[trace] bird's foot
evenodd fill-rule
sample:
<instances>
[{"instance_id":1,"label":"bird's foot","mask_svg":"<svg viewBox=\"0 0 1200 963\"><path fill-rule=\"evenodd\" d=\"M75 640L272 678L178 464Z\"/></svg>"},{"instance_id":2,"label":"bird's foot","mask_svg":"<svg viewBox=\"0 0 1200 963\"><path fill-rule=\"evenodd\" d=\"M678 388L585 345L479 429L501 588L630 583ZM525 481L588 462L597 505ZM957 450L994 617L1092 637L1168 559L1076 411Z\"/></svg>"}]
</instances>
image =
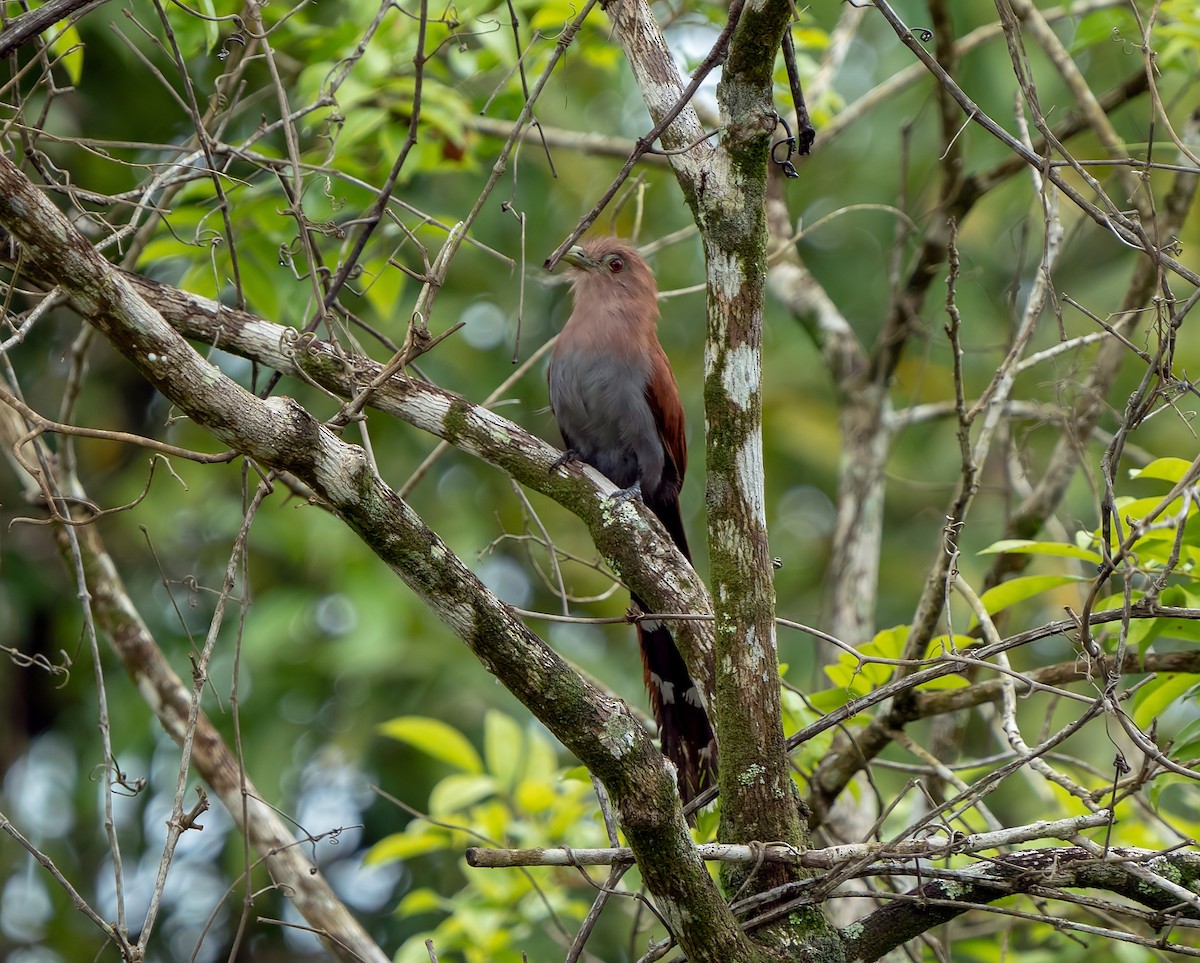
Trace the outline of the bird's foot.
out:
<instances>
[{"instance_id":1,"label":"bird's foot","mask_svg":"<svg viewBox=\"0 0 1200 963\"><path fill-rule=\"evenodd\" d=\"M579 452L573 448L568 448L552 463L548 470L547 474L552 474L559 469L570 462L580 460Z\"/></svg>"},{"instance_id":2,"label":"bird's foot","mask_svg":"<svg viewBox=\"0 0 1200 963\"><path fill-rule=\"evenodd\" d=\"M614 505L619 505L630 500L643 500L640 480L629 487L617 491L611 496L611 500Z\"/></svg>"}]
</instances>

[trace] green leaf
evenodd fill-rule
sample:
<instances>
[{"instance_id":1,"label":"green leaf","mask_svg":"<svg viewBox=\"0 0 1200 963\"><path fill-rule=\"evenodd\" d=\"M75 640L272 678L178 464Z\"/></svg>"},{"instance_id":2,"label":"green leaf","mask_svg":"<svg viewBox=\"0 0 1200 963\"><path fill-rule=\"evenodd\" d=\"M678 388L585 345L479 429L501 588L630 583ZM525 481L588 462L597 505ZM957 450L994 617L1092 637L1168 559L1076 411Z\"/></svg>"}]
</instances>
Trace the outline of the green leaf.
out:
<instances>
[{"instance_id":1,"label":"green leaf","mask_svg":"<svg viewBox=\"0 0 1200 963\"><path fill-rule=\"evenodd\" d=\"M808 27L793 30L793 39L795 47L816 50L825 50L829 44L829 36L826 31L813 27Z\"/></svg>"},{"instance_id":2,"label":"green leaf","mask_svg":"<svg viewBox=\"0 0 1200 963\"><path fill-rule=\"evenodd\" d=\"M920 684L917 688L923 691L932 690L943 690L967 687L971 683L961 675L954 673L945 675L935 678Z\"/></svg>"},{"instance_id":3,"label":"green leaf","mask_svg":"<svg viewBox=\"0 0 1200 963\"><path fill-rule=\"evenodd\" d=\"M864 694L885 683L894 672L895 667L887 664L863 662L852 653L842 652L837 663L825 667L825 672L834 684L842 686L855 696ZM886 659L896 659L901 656L909 633L909 625L900 625L879 631L872 640L856 649L864 657L876 657Z\"/></svg>"},{"instance_id":4,"label":"green leaf","mask_svg":"<svg viewBox=\"0 0 1200 963\"><path fill-rule=\"evenodd\" d=\"M1010 539L998 541L979 552L980 555L1005 553L1032 554L1074 558L1098 564L1102 561L1099 553L1070 543L1056 542L1038 542L1030 540Z\"/></svg>"},{"instance_id":5,"label":"green leaf","mask_svg":"<svg viewBox=\"0 0 1200 963\"><path fill-rule=\"evenodd\" d=\"M1154 620L1154 634L1156 638L1163 637L1192 642L1200 642L1200 621L1190 619L1163 618Z\"/></svg>"},{"instance_id":6,"label":"green leaf","mask_svg":"<svg viewBox=\"0 0 1200 963\"><path fill-rule=\"evenodd\" d=\"M1127 11L1106 9L1093 12L1081 18L1070 46L1070 52L1075 55L1087 47L1098 44L1115 42L1121 37L1137 37L1138 33L1137 23Z\"/></svg>"},{"instance_id":7,"label":"green leaf","mask_svg":"<svg viewBox=\"0 0 1200 963\"><path fill-rule=\"evenodd\" d=\"M809 695L809 701L814 707L822 712L827 713L839 708L850 701L851 695L844 686L838 685L833 688L818 691Z\"/></svg>"},{"instance_id":8,"label":"green leaf","mask_svg":"<svg viewBox=\"0 0 1200 963\"><path fill-rule=\"evenodd\" d=\"M1157 495L1151 498L1117 498L1117 513L1120 513L1122 521L1129 519L1140 521L1156 510L1163 501L1162 496ZM1177 515L1183 507L1183 498L1173 498L1166 507L1153 518L1162 519ZM1188 509L1188 515L1192 515L1195 511L1195 507L1191 505ZM1111 536L1116 540L1116 530Z\"/></svg>"},{"instance_id":9,"label":"green leaf","mask_svg":"<svg viewBox=\"0 0 1200 963\"><path fill-rule=\"evenodd\" d=\"M1150 786L1148 794L1151 805L1157 810L1160 804L1160 799L1164 792L1176 786L1186 787L1186 792L1189 798L1194 793L1196 784L1194 779L1180 774L1168 772L1156 777ZM1174 748L1171 753L1172 758L1177 754ZM1178 758L1190 758L1185 755Z\"/></svg>"},{"instance_id":10,"label":"green leaf","mask_svg":"<svg viewBox=\"0 0 1200 963\"><path fill-rule=\"evenodd\" d=\"M1200 674L1184 673L1177 673L1156 678L1139 689L1133 702L1133 720L1139 728L1145 729L1158 717L1179 700L1187 698L1200 684Z\"/></svg>"},{"instance_id":11,"label":"green leaf","mask_svg":"<svg viewBox=\"0 0 1200 963\"><path fill-rule=\"evenodd\" d=\"M1126 642L1128 646L1136 648L1140 657L1144 657L1151 645L1159 636L1166 619L1158 618L1134 618L1130 620ZM1125 603L1123 595L1118 593L1101 597L1094 603L1093 610L1098 611L1113 609L1122 609ZM1097 628L1110 640L1114 639L1120 625L1114 623L1105 628ZM1165 605L1181 605L1186 603L1167 601L1168 594L1177 591L1177 587L1167 587L1160 598L1160 602ZM1142 599L1143 593L1131 589L1130 602L1135 605Z\"/></svg>"},{"instance_id":12,"label":"green leaf","mask_svg":"<svg viewBox=\"0 0 1200 963\"><path fill-rule=\"evenodd\" d=\"M1139 634L1151 641L1163 636L1187 641L1200 642L1200 621L1183 618L1159 617L1161 618L1139 620L1130 627L1130 640L1134 637L1135 626L1143 625L1148 626ZM1165 606L1185 608L1196 608L1200 602L1195 593L1189 592L1181 586L1173 585L1164 589L1159 596L1159 602ZM1144 644L1139 649L1143 653L1148 645ZM1118 599L1112 607L1117 607L1122 603Z\"/></svg>"},{"instance_id":13,"label":"green leaf","mask_svg":"<svg viewBox=\"0 0 1200 963\"><path fill-rule=\"evenodd\" d=\"M525 741L520 726L509 716L496 710L489 710L485 716L484 739L484 750L487 770L504 790L511 790L516 781Z\"/></svg>"},{"instance_id":14,"label":"green leaf","mask_svg":"<svg viewBox=\"0 0 1200 963\"><path fill-rule=\"evenodd\" d=\"M248 307L266 318L278 318L283 316L281 296L281 286L279 282L281 268L276 264L269 263L255 251L242 252L243 271L242 276L243 291L246 297ZM253 270L244 270L247 265L253 266Z\"/></svg>"},{"instance_id":15,"label":"green leaf","mask_svg":"<svg viewBox=\"0 0 1200 963\"><path fill-rule=\"evenodd\" d=\"M695 814L696 820L696 836L699 842L716 841L720 821L720 812L719 807L709 806ZM715 864L709 864L711 868Z\"/></svg>"},{"instance_id":16,"label":"green leaf","mask_svg":"<svg viewBox=\"0 0 1200 963\"><path fill-rule=\"evenodd\" d=\"M1182 762L1187 762L1200 757L1200 719L1195 719L1181 730L1174 740L1169 752L1169 758Z\"/></svg>"},{"instance_id":17,"label":"green leaf","mask_svg":"<svg viewBox=\"0 0 1200 963\"><path fill-rule=\"evenodd\" d=\"M1160 634L1165 620L1159 619L1140 619L1131 621L1126 639L1127 644L1136 648L1138 652L1139 658L1144 658L1150 647Z\"/></svg>"},{"instance_id":18,"label":"green leaf","mask_svg":"<svg viewBox=\"0 0 1200 963\"><path fill-rule=\"evenodd\" d=\"M179 283L179 287L205 297L216 298L217 292L211 264L196 260L184 273Z\"/></svg>"},{"instance_id":19,"label":"green leaf","mask_svg":"<svg viewBox=\"0 0 1200 963\"><path fill-rule=\"evenodd\" d=\"M386 319L392 316L396 304L400 302L406 285L406 276L400 271L393 268L389 265L378 265L374 273L369 265L364 265L364 274L361 284L362 293L381 319Z\"/></svg>"},{"instance_id":20,"label":"green leaf","mask_svg":"<svg viewBox=\"0 0 1200 963\"><path fill-rule=\"evenodd\" d=\"M377 727L384 735L402 742L458 769L469 773L478 774L483 772L483 763L474 747L459 731L439 720L425 717L410 716L393 718Z\"/></svg>"},{"instance_id":21,"label":"green leaf","mask_svg":"<svg viewBox=\"0 0 1200 963\"><path fill-rule=\"evenodd\" d=\"M395 912L400 916L413 915L442 911L447 909L445 902L434 890L427 888L421 888L410 891L401 901Z\"/></svg>"},{"instance_id":22,"label":"green leaf","mask_svg":"<svg viewBox=\"0 0 1200 963\"><path fill-rule=\"evenodd\" d=\"M1191 467L1191 463L1185 459L1170 457L1163 457L1155 460L1143 468L1130 470L1130 478L1143 479L1153 479L1165 481L1175 484L1180 481Z\"/></svg>"},{"instance_id":23,"label":"green leaf","mask_svg":"<svg viewBox=\"0 0 1200 963\"><path fill-rule=\"evenodd\" d=\"M429 806L432 813L442 815L459 812L492 795L496 789L496 781L489 775L451 775L440 781L430 793Z\"/></svg>"},{"instance_id":24,"label":"green leaf","mask_svg":"<svg viewBox=\"0 0 1200 963\"><path fill-rule=\"evenodd\" d=\"M948 653L958 652L976 647L980 644L979 640L971 636L959 633L955 633L952 637L945 634L934 637L928 645L924 658L928 660L937 659Z\"/></svg>"},{"instance_id":25,"label":"green leaf","mask_svg":"<svg viewBox=\"0 0 1200 963\"><path fill-rule=\"evenodd\" d=\"M968 650L978 644L978 639L958 633L951 636L943 634L932 639L926 649L925 660L935 660L950 652ZM965 687L970 683L960 674L952 673L921 684L918 688L925 690L940 690Z\"/></svg>"},{"instance_id":26,"label":"green leaf","mask_svg":"<svg viewBox=\"0 0 1200 963\"><path fill-rule=\"evenodd\" d=\"M988 614L994 614L1012 605L1066 584L1087 580L1077 576L1061 575L1040 575L1015 578L985 592L981 599Z\"/></svg>"},{"instance_id":27,"label":"green leaf","mask_svg":"<svg viewBox=\"0 0 1200 963\"><path fill-rule=\"evenodd\" d=\"M82 79L84 51L84 45L76 26L69 21L63 20L42 34L44 39L54 38L50 44L50 48L56 59L56 63L65 69L73 85L78 85Z\"/></svg>"},{"instance_id":28,"label":"green leaf","mask_svg":"<svg viewBox=\"0 0 1200 963\"><path fill-rule=\"evenodd\" d=\"M526 755L522 772L526 778L549 780L560 778L558 757L555 745L536 728L531 727L526 730Z\"/></svg>"},{"instance_id":29,"label":"green leaf","mask_svg":"<svg viewBox=\"0 0 1200 963\"><path fill-rule=\"evenodd\" d=\"M200 5L205 18L204 25L206 40L206 51L211 54L220 39L218 16L213 0L200 0Z\"/></svg>"},{"instance_id":30,"label":"green leaf","mask_svg":"<svg viewBox=\"0 0 1200 963\"><path fill-rule=\"evenodd\" d=\"M576 13L575 8L565 0L548 0L548 2L538 4L538 8L530 20L530 28L534 30L546 30L561 29Z\"/></svg>"},{"instance_id":31,"label":"green leaf","mask_svg":"<svg viewBox=\"0 0 1200 963\"><path fill-rule=\"evenodd\" d=\"M1195 608L1200 607L1200 594L1189 591L1181 585L1174 585L1166 587L1160 594L1158 601L1165 606L1185 608ZM1135 594L1135 598L1141 597Z\"/></svg>"},{"instance_id":32,"label":"green leaf","mask_svg":"<svg viewBox=\"0 0 1200 963\"><path fill-rule=\"evenodd\" d=\"M514 797L515 803L522 813L534 816L551 813L554 807L559 801L559 797L552 786L543 780L527 779L521 781L514 790Z\"/></svg>"},{"instance_id":33,"label":"green leaf","mask_svg":"<svg viewBox=\"0 0 1200 963\"><path fill-rule=\"evenodd\" d=\"M450 836L444 830L436 830L432 827L424 827L415 832L409 831L392 834L385 837L371 847L364 856L364 863L371 865L405 860L447 848L450 842Z\"/></svg>"},{"instance_id":34,"label":"green leaf","mask_svg":"<svg viewBox=\"0 0 1200 963\"><path fill-rule=\"evenodd\" d=\"M842 687L849 696L854 697L864 695L885 682L890 675L890 667L859 663L848 655L843 655L839 663L824 667L826 674L835 686Z\"/></svg>"},{"instance_id":35,"label":"green leaf","mask_svg":"<svg viewBox=\"0 0 1200 963\"><path fill-rule=\"evenodd\" d=\"M868 655L874 655L884 658L898 659L902 656L904 647L909 633L909 626L906 624L879 631L869 643L861 647L860 651ZM892 670L888 667L889 676Z\"/></svg>"}]
</instances>

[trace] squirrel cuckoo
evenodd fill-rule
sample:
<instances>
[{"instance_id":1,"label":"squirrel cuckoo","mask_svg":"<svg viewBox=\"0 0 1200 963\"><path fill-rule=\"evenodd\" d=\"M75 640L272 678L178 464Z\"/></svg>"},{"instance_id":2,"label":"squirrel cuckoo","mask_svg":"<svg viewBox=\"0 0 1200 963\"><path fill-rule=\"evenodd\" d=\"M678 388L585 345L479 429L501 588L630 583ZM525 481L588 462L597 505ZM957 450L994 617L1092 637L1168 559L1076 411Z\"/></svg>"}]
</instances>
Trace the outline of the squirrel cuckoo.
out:
<instances>
[{"instance_id":1,"label":"squirrel cuckoo","mask_svg":"<svg viewBox=\"0 0 1200 963\"><path fill-rule=\"evenodd\" d=\"M684 416L675 379L656 332L659 315L656 282L648 264L631 244L616 237L601 237L571 248L563 257L572 268L574 308L556 343L548 373L550 404L567 449L562 461L577 457L601 472L623 491L617 497L639 496L660 520L684 556L691 560L680 512L679 495L686 467ZM716 780L717 752L713 731L698 692L669 631L662 623L650 620L637 623L645 677L664 753L676 766L681 797L685 803ZM651 611L635 593L631 601L644 612Z\"/></svg>"}]
</instances>

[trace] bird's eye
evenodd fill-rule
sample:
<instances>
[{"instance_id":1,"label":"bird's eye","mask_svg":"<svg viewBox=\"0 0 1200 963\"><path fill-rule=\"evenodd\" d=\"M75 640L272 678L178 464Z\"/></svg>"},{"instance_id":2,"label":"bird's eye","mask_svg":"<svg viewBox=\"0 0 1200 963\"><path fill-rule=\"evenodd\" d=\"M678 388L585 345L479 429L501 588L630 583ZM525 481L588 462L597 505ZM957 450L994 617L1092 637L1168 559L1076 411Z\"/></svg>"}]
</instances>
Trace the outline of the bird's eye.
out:
<instances>
[{"instance_id":1,"label":"bird's eye","mask_svg":"<svg viewBox=\"0 0 1200 963\"><path fill-rule=\"evenodd\" d=\"M615 274L621 272L624 267L624 261L619 257L613 257L609 259L608 264L610 271Z\"/></svg>"}]
</instances>

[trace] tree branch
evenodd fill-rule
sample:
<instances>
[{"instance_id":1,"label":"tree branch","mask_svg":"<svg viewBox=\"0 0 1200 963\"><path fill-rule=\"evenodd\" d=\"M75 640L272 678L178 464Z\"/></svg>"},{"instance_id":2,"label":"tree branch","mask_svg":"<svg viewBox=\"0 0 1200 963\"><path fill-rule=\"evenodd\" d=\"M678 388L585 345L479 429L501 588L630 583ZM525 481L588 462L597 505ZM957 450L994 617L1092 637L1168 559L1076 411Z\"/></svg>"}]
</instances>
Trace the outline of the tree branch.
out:
<instances>
[{"instance_id":1,"label":"tree branch","mask_svg":"<svg viewBox=\"0 0 1200 963\"><path fill-rule=\"evenodd\" d=\"M955 873L952 879L927 883L908 893L909 899L893 902L843 930L848 959L872 961L909 940L972 909L1014 893L1069 888L1092 888L1106 890L1159 911L1176 910L1180 905L1176 895L1147 883L1129 867L1151 860L1171 871L1173 877L1193 889L1200 878L1200 856L1193 853L1177 852L1164 855L1153 850L1110 849L1108 859L1098 859L1083 847L1061 847L1006 854L970 871ZM1174 918L1200 922L1200 913L1183 910L1161 917L1160 927Z\"/></svg>"},{"instance_id":2,"label":"tree branch","mask_svg":"<svg viewBox=\"0 0 1200 963\"><path fill-rule=\"evenodd\" d=\"M200 711L191 740L191 760L197 772L215 792L244 837L264 861L273 882L320 937L333 956L348 963L385 963L389 959L336 895L314 861L307 856L308 849L245 774L238 761L206 714ZM129 676L169 736L181 746L187 738L192 690L177 676L133 604L94 524L82 528L78 539L96 618Z\"/></svg>"},{"instance_id":3,"label":"tree branch","mask_svg":"<svg viewBox=\"0 0 1200 963\"><path fill-rule=\"evenodd\" d=\"M634 499L613 510L608 497L615 489L607 479L581 462L571 462L552 474L549 469L561 452L514 423L445 389L411 378L396 375L371 392L369 406L403 420L508 473L511 477L568 508L586 523L597 546L624 579L660 614L702 617L678 620L677 639L707 700L713 700L712 646L711 601L706 587L673 544L654 515ZM376 381L385 366L361 355L349 355L338 345L138 275L122 272L122 277L182 335L305 381L347 399L356 396L364 384ZM41 283L54 283L24 262L21 270Z\"/></svg>"},{"instance_id":4,"label":"tree branch","mask_svg":"<svg viewBox=\"0 0 1200 963\"><path fill-rule=\"evenodd\" d=\"M649 736L623 703L595 689L520 621L373 471L361 448L345 443L290 398L256 398L203 359L141 298L128 280L107 263L5 156L0 156L0 221L21 244L24 263L61 284L71 306L99 330L161 392L191 418L230 446L264 464L299 476L376 553L475 654L479 660L605 784L660 913L695 961L756 960L759 953L740 931L694 849L679 802L675 780Z\"/></svg>"},{"instance_id":5,"label":"tree branch","mask_svg":"<svg viewBox=\"0 0 1200 963\"><path fill-rule=\"evenodd\" d=\"M44 4L12 19L0 35L0 58L6 57L60 21L69 18L74 22L92 10L104 4L108 0L49 0Z\"/></svg>"},{"instance_id":6,"label":"tree branch","mask_svg":"<svg viewBox=\"0 0 1200 963\"><path fill-rule=\"evenodd\" d=\"M942 859L954 855L978 852L1040 839L1070 839L1084 829L1105 826L1112 818L1111 812L1103 811L1056 821L1044 821L994 832L956 836L951 839L913 839L890 843L861 843L806 850L796 850L779 844L761 845L702 844L696 847L701 859L753 865L762 861L782 863L821 869L831 869L848 860L861 859L888 860ZM627 847L596 849L557 848L516 850L473 847L466 851L467 862L471 867L562 866L609 865L634 862L632 851Z\"/></svg>"},{"instance_id":7,"label":"tree branch","mask_svg":"<svg viewBox=\"0 0 1200 963\"><path fill-rule=\"evenodd\" d=\"M943 656L931 666L894 679L834 710L790 736L787 741L789 748L795 748L827 729L841 725L859 713L881 703L889 702L888 710L826 755L809 781L812 787L808 800L814 814L814 823L819 821L856 772L863 768L891 741L890 733L918 717L913 714L916 700L933 693L917 694L914 690L925 683L963 670L967 664L979 664L995 655L1046 638L1078 632L1076 619L1064 619L1013 635L993 645L983 645L970 650L970 663L964 663L949 656ZM1200 610L1174 608L1153 604L1137 603L1131 613L1120 608L1090 613L1090 625L1115 623L1131 618L1171 618L1200 619ZM999 688L980 690L989 694L984 702L1000 696ZM950 693L938 693L935 698L948 697ZM935 703L924 702L927 712ZM978 687L958 691L968 692Z\"/></svg>"}]
</instances>

